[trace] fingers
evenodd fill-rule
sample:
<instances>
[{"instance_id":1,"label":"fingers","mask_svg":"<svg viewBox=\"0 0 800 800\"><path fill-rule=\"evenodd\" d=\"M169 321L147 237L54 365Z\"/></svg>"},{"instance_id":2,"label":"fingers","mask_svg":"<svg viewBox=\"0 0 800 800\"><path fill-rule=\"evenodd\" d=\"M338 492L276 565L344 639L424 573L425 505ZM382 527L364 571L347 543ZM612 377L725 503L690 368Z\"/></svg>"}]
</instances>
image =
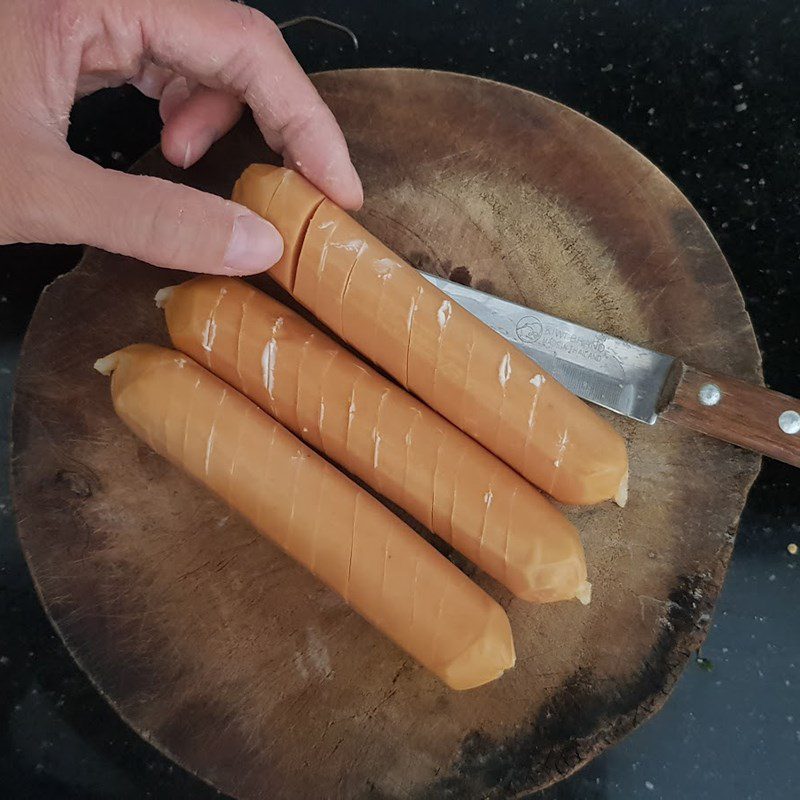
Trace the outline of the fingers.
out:
<instances>
[{"instance_id":1,"label":"fingers","mask_svg":"<svg viewBox=\"0 0 800 800\"><path fill-rule=\"evenodd\" d=\"M167 69L148 62L130 83L148 97L159 99L159 112L164 124L161 139L162 152L170 162L185 169L192 165L204 155L212 144L228 132L240 118L243 110L241 102L232 94L223 90L213 90L201 85L191 85L187 79Z\"/></svg>"},{"instance_id":2,"label":"fingers","mask_svg":"<svg viewBox=\"0 0 800 800\"><path fill-rule=\"evenodd\" d=\"M59 151L58 158L52 158L48 173L37 172L20 204L23 208L21 224L26 233L16 239L52 243L84 243L140 259L159 266L217 274L250 274L263 271L277 261L283 250L282 239L272 225L238 204L177 184L147 176L136 176L105 169L72 153Z\"/></svg>"},{"instance_id":3,"label":"fingers","mask_svg":"<svg viewBox=\"0 0 800 800\"><path fill-rule=\"evenodd\" d=\"M242 105L236 97L224 91L198 86L183 103L171 110L162 132L161 143L163 154L172 164L186 168L190 166L203 156L212 144L231 129L242 115Z\"/></svg>"},{"instance_id":4,"label":"fingers","mask_svg":"<svg viewBox=\"0 0 800 800\"><path fill-rule=\"evenodd\" d=\"M131 85L135 86L141 93L150 98L157 99L161 97L165 86L176 77L174 73L170 70L147 61L136 76L130 80Z\"/></svg>"},{"instance_id":5,"label":"fingers","mask_svg":"<svg viewBox=\"0 0 800 800\"><path fill-rule=\"evenodd\" d=\"M274 23L257 11L227 0L166 0L153 6L149 13L141 13L141 33L154 60L213 89L228 90L248 104L268 144L345 209L360 207L363 197L360 181L351 163L344 137L333 116L295 59Z\"/></svg>"},{"instance_id":6,"label":"fingers","mask_svg":"<svg viewBox=\"0 0 800 800\"><path fill-rule=\"evenodd\" d=\"M192 90L186 78L182 76L175 76L164 88L160 98L159 107L159 113L163 123L167 123L174 113L190 95Z\"/></svg>"}]
</instances>

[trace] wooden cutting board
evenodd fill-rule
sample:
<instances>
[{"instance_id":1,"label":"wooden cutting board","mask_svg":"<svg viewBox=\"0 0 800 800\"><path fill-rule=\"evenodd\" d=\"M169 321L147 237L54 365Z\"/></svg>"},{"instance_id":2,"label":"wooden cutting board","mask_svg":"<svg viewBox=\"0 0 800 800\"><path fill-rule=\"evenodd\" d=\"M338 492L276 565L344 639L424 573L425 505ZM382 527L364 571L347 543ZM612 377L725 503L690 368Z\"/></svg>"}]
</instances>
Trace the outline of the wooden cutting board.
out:
<instances>
[{"instance_id":1,"label":"wooden cutting board","mask_svg":"<svg viewBox=\"0 0 800 800\"><path fill-rule=\"evenodd\" d=\"M631 445L630 505L568 510L583 535L595 598L588 609L575 602L539 607L516 600L482 575L473 576L508 609L519 655L516 668L492 685L455 694L411 661L229 510L138 442L113 415L107 381L91 370L94 358L134 341L166 342L163 320L151 301L155 291L181 276L90 249L78 267L43 293L25 341L13 417L13 466L20 537L44 605L70 651L113 706L148 741L220 790L239 798L346 798L515 797L568 775L658 710L705 631L728 563L740 512L759 465L759 457L663 423L649 427L611 418ZM699 367L761 382L760 356L740 292L711 234L688 202L658 169L608 131L557 103L509 86L453 74L407 70L360 70L317 75L315 82L343 126L368 198L358 218L414 265L684 358ZM195 167L184 174L152 151L138 169L226 195L246 164L270 157L251 123L242 124Z\"/></svg>"}]
</instances>

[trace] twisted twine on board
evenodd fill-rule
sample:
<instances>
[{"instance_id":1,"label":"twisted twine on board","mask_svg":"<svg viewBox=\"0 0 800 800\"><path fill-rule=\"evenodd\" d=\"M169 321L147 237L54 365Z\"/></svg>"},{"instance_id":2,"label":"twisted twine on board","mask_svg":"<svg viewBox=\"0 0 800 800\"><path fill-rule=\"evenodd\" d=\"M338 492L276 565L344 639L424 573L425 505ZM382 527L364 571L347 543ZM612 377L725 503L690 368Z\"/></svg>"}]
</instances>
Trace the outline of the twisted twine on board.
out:
<instances>
[{"instance_id":1,"label":"twisted twine on board","mask_svg":"<svg viewBox=\"0 0 800 800\"><path fill-rule=\"evenodd\" d=\"M357 36L349 27L326 18L313 15L302 15L277 24L277 26L281 31L299 24L303 24L311 22L326 26L342 32L349 36L353 43L354 49L359 50L359 44Z\"/></svg>"}]
</instances>

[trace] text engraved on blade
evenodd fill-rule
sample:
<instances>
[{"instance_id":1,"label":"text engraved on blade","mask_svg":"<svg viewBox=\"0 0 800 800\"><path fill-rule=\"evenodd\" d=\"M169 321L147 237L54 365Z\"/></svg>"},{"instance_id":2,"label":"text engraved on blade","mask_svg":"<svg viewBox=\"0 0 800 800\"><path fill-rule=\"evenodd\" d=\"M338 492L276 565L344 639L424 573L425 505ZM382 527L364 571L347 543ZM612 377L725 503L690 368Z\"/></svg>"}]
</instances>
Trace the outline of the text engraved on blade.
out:
<instances>
[{"instance_id":1,"label":"text engraved on blade","mask_svg":"<svg viewBox=\"0 0 800 800\"><path fill-rule=\"evenodd\" d=\"M600 364L605 362L609 354L602 339L598 337L587 339L576 337L563 330L542 322L537 316L527 315L518 320L515 331L517 338L522 342L562 356L576 356L584 360Z\"/></svg>"}]
</instances>

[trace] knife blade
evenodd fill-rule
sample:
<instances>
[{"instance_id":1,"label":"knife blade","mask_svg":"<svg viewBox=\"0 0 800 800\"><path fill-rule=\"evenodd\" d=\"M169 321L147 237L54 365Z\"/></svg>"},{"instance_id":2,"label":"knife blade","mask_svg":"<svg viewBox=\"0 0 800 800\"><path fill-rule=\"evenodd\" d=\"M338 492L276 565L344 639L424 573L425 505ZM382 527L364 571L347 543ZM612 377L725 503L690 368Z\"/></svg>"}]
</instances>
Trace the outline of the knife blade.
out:
<instances>
[{"instance_id":1,"label":"knife blade","mask_svg":"<svg viewBox=\"0 0 800 800\"><path fill-rule=\"evenodd\" d=\"M671 373L677 368L676 359L585 327L508 301L434 275L423 273L426 279L446 293L456 302L521 350L572 392L583 399L627 417L653 425L658 420L658 407Z\"/></svg>"},{"instance_id":2,"label":"knife blade","mask_svg":"<svg viewBox=\"0 0 800 800\"><path fill-rule=\"evenodd\" d=\"M426 279L532 359L573 393L587 401L637 421L652 425L661 418L800 467L800 400L730 377L706 373L686 364L680 359L655 351L428 273L421 273Z\"/></svg>"}]
</instances>

